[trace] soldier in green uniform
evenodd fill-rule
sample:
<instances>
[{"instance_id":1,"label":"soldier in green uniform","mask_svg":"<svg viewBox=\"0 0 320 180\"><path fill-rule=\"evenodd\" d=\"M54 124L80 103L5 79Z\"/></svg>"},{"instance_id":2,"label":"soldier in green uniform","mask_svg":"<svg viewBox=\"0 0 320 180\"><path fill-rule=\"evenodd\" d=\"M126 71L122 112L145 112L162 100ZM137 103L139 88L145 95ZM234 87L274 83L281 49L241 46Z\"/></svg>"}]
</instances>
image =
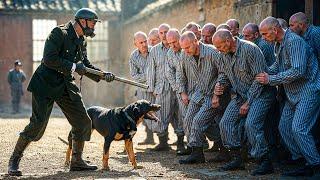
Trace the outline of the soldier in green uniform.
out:
<instances>
[{"instance_id":1,"label":"soldier in green uniform","mask_svg":"<svg viewBox=\"0 0 320 180\"><path fill-rule=\"evenodd\" d=\"M22 66L22 62L21 64L20 60L16 60L14 64L14 68L9 71L8 76L8 82L10 86L11 91L12 103L12 114L19 113L20 105L20 100L23 93L22 83L26 80L26 76L24 72L23 72L21 68Z\"/></svg>"},{"instance_id":2,"label":"soldier in green uniform","mask_svg":"<svg viewBox=\"0 0 320 180\"><path fill-rule=\"evenodd\" d=\"M47 125L52 108L55 101L61 109L72 127L72 156L70 166L70 171L92 170L96 170L97 166L87 164L82 158L82 153L84 145L84 141L89 141L91 133L91 121L87 113L79 90L74 81L73 72L77 72L80 76L84 75L97 82L103 79L109 82L115 79L113 73L105 72L104 78L86 73L85 67L100 70L89 63L86 53L86 43L84 36L93 38L94 34L94 27L98 19L97 13L90 9L86 8L82 8L75 13L75 21L57 27L53 29L47 38L45 43L43 57L41 64L34 73L28 87L28 91L32 92L32 115L29 123L21 133L14 150L9 160L8 171L8 175L18 176L22 174L19 168L19 163L24 151L31 141L37 141L42 137Z\"/></svg>"}]
</instances>

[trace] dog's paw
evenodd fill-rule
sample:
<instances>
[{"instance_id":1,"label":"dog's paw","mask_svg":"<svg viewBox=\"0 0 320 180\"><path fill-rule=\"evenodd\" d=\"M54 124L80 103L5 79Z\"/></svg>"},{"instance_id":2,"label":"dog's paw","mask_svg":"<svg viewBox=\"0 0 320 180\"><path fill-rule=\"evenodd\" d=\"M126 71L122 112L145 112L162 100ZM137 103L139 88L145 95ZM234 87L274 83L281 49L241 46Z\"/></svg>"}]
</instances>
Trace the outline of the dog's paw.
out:
<instances>
[{"instance_id":1,"label":"dog's paw","mask_svg":"<svg viewBox=\"0 0 320 180\"><path fill-rule=\"evenodd\" d=\"M69 167L70 165L70 161L66 161L64 164L65 167Z\"/></svg>"},{"instance_id":2,"label":"dog's paw","mask_svg":"<svg viewBox=\"0 0 320 180\"><path fill-rule=\"evenodd\" d=\"M110 171L110 168L108 167L104 167L103 166L102 171Z\"/></svg>"}]
</instances>

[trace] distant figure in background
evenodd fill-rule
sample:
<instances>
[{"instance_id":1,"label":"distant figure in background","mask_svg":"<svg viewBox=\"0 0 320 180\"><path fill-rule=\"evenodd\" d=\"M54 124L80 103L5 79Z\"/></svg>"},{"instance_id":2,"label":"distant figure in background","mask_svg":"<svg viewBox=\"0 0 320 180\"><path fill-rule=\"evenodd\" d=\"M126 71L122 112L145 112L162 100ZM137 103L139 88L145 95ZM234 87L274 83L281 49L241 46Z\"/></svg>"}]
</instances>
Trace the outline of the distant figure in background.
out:
<instances>
[{"instance_id":1,"label":"distant figure in background","mask_svg":"<svg viewBox=\"0 0 320 180\"><path fill-rule=\"evenodd\" d=\"M16 60L14 63L14 68L9 71L8 76L8 82L10 85L12 100L12 113L14 114L19 113L20 107L20 101L22 95L23 97L23 92L22 83L26 80L26 76L22 69L21 70L22 64L20 60Z\"/></svg>"},{"instance_id":2,"label":"distant figure in background","mask_svg":"<svg viewBox=\"0 0 320 180\"><path fill-rule=\"evenodd\" d=\"M243 38L242 34L239 33L239 29L240 25L239 26L239 21L235 19L230 19L226 21L226 24L231 28L230 32L231 32L233 37L237 37L241 39Z\"/></svg>"},{"instance_id":3,"label":"distant figure in background","mask_svg":"<svg viewBox=\"0 0 320 180\"><path fill-rule=\"evenodd\" d=\"M154 46L159 43L161 42L158 34L158 28L155 28L151 29L148 35L148 45L153 47Z\"/></svg>"}]
</instances>

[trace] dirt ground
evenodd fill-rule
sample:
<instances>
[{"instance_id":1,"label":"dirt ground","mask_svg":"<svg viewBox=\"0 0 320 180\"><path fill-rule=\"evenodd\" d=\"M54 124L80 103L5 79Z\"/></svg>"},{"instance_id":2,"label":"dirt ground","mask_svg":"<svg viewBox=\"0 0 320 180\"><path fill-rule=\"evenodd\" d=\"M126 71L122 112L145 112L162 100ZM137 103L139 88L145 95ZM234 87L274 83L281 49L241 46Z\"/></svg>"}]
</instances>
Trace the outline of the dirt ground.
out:
<instances>
[{"instance_id":1,"label":"dirt ground","mask_svg":"<svg viewBox=\"0 0 320 180\"><path fill-rule=\"evenodd\" d=\"M138 164L144 168L134 170L128 162L127 156L123 152L124 146L124 142L113 142L111 147L109 163L110 167L110 171L103 171L99 170L92 172L69 172L67 167L64 166L64 159L67 146L61 142L58 137L66 139L71 126L63 116L61 117L52 117L49 121L46 131L43 137L40 141L32 143L27 149L21 162L20 167L24 175L18 179L256 179L256 177L250 176L250 171L253 167L252 163L247 164L247 170L231 172L220 172L216 169L222 164L205 163L198 165L179 165L178 160L186 157L176 157L175 151L165 152L152 152L147 148L152 148L152 145L138 146L137 143L143 141L145 134L143 125L139 126L138 131L134 138L134 146ZM0 111L0 179L16 179L6 175L8 160L18 137L18 133L22 130L29 121L28 114L31 111L27 109L24 113L13 115L6 113ZM101 164L103 144L103 137L94 131L91 141L85 144L84 158L92 163L97 164L101 170ZM279 173L279 169L276 169L276 173L272 175L258 177L260 179L281 179ZM169 143L171 144L177 140L170 127L170 138ZM214 156L214 153L204 153L207 159ZM177 147L172 145L173 150Z\"/></svg>"}]
</instances>

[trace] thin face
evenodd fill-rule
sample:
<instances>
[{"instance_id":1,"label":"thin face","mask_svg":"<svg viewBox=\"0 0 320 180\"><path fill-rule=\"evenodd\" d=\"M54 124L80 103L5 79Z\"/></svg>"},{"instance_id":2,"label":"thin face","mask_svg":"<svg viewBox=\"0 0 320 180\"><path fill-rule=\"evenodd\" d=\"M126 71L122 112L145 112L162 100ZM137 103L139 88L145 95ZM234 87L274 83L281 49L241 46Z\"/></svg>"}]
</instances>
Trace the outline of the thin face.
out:
<instances>
[{"instance_id":1,"label":"thin face","mask_svg":"<svg viewBox=\"0 0 320 180\"><path fill-rule=\"evenodd\" d=\"M302 30L301 29L301 24L295 21L290 19L289 24L290 30L294 32L299 35L301 35Z\"/></svg>"},{"instance_id":2,"label":"thin face","mask_svg":"<svg viewBox=\"0 0 320 180\"><path fill-rule=\"evenodd\" d=\"M233 36L237 36L239 32L239 28L235 26L237 25L236 24L232 22L228 23L228 24L231 30L230 31Z\"/></svg>"},{"instance_id":3,"label":"thin face","mask_svg":"<svg viewBox=\"0 0 320 180\"><path fill-rule=\"evenodd\" d=\"M172 35L173 36L169 35L171 36L167 36L167 41L171 49L175 52L179 51L181 48L179 43L179 39L176 37Z\"/></svg>"},{"instance_id":4,"label":"thin face","mask_svg":"<svg viewBox=\"0 0 320 180\"><path fill-rule=\"evenodd\" d=\"M166 42L166 35L169 29L169 28L165 26L161 26L159 29L159 37L162 42Z\"/></svg>"},{"instance_id":5,"label":"thin face","mask_svg":"<svg viewBox=\"0 0 320 180\"><path fill-rule=\"evenodd\" d=\"M146 37L142 36L137 36L135 39L135 43L134 43L138 50L142 53L143 53L147 52L148 48L147 40Z\"/></svg>"},{"instance_id":6,"label":"thin face","mask_svg":"<svg viewBox=\"0 0 320 180\"><path fill-rule=\"evenodd\" d=\"M188 39L184 39L186 40L180 41L180 45L181 47L187 55L191 56L196 55L196 40L192 41Z\"/></svg>"},{"instance_id":7,"label":"thin face","mask_svg":"<svg viewBox=\"0 0 320 180\"><path fill-rule=\"evenodd\" d=\"M155 35L151 35L148 37L148 41L149 45L154 46L162 41L160 40L159 36Z\"/></svg>"},{"instance_id":8,"label":"thin face","mask_svg":"<svg viewBox=\"0 0 320 180\"><path fill-rule=\"evenodd\" d=\"M212 44L212 39L213 33L212 33L207 29L203 29L202 32L202 38L204 43L207 44Z\"/></svg>"},{"instance_id":9,"label":"thin face","mask_svg":"<svg viewBox=\"0 0 320 180\"><path fill-rule=\"evenodd\" d=\"M229 40L221 40L221 38L214 38L213 40L213 44L221 53L226 54L230 52L230 44Z\"/></svg>"},{"instance_id":10,"label":"thin face","mask_svg":"<svg viewBox=\"0 0 320 180\"><path fill-rule=\"evenodd\" d=\"M254 33L250 30L248 29L244 29L242 32L243 36L245 40L253 42L256 38L256 33Z\"/></svg>"},{"instance_id":11,"label":"thin face","mask_svg":"<svg viewBox=\"0 0 320 180\"><path fill-rule=\"evenodd\" d=\"M276 32L275 28L269 28L265 26L263 27L262 27L259 29L260 33L262 36L262 38L269 42L273 42L272 43L276 41Z\"/></svg>"}]
</instances>

